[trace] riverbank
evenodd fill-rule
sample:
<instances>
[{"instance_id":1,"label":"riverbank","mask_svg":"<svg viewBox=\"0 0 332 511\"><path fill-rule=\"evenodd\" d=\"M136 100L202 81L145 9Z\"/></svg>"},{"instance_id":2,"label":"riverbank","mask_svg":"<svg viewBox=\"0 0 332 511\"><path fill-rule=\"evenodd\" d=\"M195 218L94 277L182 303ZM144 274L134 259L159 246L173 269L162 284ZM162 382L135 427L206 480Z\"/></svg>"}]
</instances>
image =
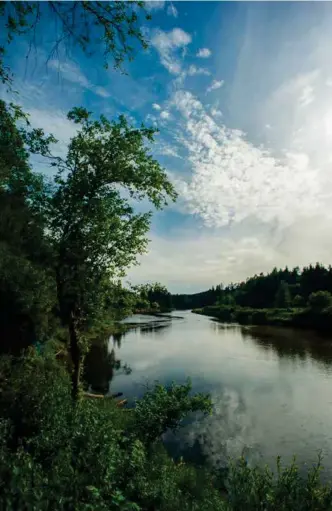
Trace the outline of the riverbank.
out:
<instances>
[{"instance_id":1,"label":"riverbank","mask_svg":"<svg viewBox=\"0 0 332 511\"><path fill-rule=\"evenodd\" d=\"M223 322L235 322L244 325L265 325L291 327L310 329L323 333L330 333L332 330L332 307L321 310L314 310L310 308L291 308L283 309L279 308L267 309L259 309L239 307L214 305L191 310L193 313L207 316L215 318Z\"/></svg>"},{"instance_id":2,"label":"riverbank","mask_svg":"<svg viewBox=\"0 0 332 511\"><path fill-rule=\"evenodd\" d=\"M0 357L0 392L2 403L0 447L0 509L51 509L58 511L65 509L131 510L140 511L155 509L162 511L238 511L259 509L292 511L296 509L321 511L331 509L332 488L321 483L319 476L319 466L312 468L308 477L302 477L295 464L281 466L278 460L275 478L269 469L250 468L244 459L230 460L227 468L220 470L200 467L170 457L163 446L161 438L167 429L176 430L187 414L196 411L211 412L210 398L204 394L191 394L191 384L165 386L159 385L149 389L130 411L118 407L113 399L92 399L82 398L75 404L71 398L71 381L66 368L55 359L54 355L47 350L42 356L33 351L17 361L8 357Z\"/></svg>"}]
</instances>

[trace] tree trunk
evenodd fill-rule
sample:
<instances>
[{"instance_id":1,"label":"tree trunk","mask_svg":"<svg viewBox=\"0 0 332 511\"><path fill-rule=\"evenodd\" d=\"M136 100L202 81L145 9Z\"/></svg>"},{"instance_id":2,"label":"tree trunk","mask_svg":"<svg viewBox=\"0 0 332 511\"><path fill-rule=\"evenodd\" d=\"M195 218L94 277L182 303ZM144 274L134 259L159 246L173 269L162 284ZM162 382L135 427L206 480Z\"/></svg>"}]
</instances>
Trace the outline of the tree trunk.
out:
<instances>
[{"instance_id":1,"label":"tree trunk","mask_svg":"<svg viewBox=\"0 0 332 511\"><path fill-rule=\"evenodd\" d=\"M69 323L70 350L71 358L73 366L72 375L72 395L74 400L78 400L80 378L81 366L81 356L78 339L78 335L77 335L73 313L70 314Z\"/></svg>"}]
</instances>

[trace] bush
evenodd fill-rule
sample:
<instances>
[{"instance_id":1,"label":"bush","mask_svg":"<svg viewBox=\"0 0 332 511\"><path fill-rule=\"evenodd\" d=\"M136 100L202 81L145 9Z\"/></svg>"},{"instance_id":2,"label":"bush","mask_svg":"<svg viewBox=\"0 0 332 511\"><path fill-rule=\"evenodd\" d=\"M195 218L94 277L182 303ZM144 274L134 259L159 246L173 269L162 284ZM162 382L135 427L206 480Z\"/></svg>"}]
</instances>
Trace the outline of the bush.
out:
<instances>
[{"instance_id":1,"label":"bush","mask_svg":"<svg viewBox=\"0 0 332 511\"><path fill-rule=\"evenodd\" d=\"M164 452L158 440L167 428L177 429L186 413L197 410L210 411L211 404L207 396L202 395L190 396L191 385L165 387L159 385L149 391L133 410L124 410L117 408L112 400L107 399L99 400L83 399L74 405L71 398L69 377L64 367L58 364L50 353L42 357L31 352L27 357L16 360L10 358L2 359L0 368L1 380L0 385L1 407L0 430L0 509L17 510L80 509L84 510L135 509L153 509L156 503L159 510L191 509L191 492L195 492L196 471L184 465L176 465ZM209 486L203 486L199 492L207 494ZM204 504L201 509L214 509Z\"/></svg>"},{"instance_id":2,"label":"bush","mask_svg":"<svg viewBox=\"0 0 332 511\"><path fill-rule=\"evenodd\" d=\"M243 324L248 324L252 323L252 309L238 308L240 309L236 309L235 314L234 312L235 319L238 323Z\"/></svg>"},{"instance_id":3,"label":"bush","mask_svg":"<svg viewBox=\"0 0 332 511\"><path fill-rule=\"evenodd\" d=\"M244 459L230 464L228 475L225 486L228 493L229 510L238 511L267 511L286 510L307 511L331 509L332 497L331 488L321 485L319 477L321 466L321 459L319 458L317 466L312 469L306 478L300 477L295 461L289 466L282 468L278 457L276 475L267 468L261 470L257 468L251 469L247 464Z\"/></svg>"},{"instance_id":4,"label":"bush","mask_svg":"<svg viewBox=\"0 0 332 511\"><path fill-rule=\"evenodd\" d=\"M263 325L267 324L267 314L265 310L257 310L252 313L252 323L255 325Z\"/></svg>"},{"instance_id":5,"label":"bush","mask_svg":"<svg viewBox=\"0 0 332 511\"><path fill-rule=\"evenodd\" d=\"M317 292L309 294L308 305L311 309L316 311L320 311L330 306L332 302L332 295L327 291L319 291Z\"/></svg>"},{"instance_id":6,"label":"bush","mask_svg":"<svg viewBox=\"0 0 332 511\"><path fill-rule=\"evenodd\" d=\"M112 399L83 399L74 404L71 398L70 380L64 367L58 364L51 353L42 357L30 352L26 357L18 360L7 358L0 359L0 392L1 406L0 429L0 509L11 511L45 511L51 509L57 511L155 510L162 511L233 511L252 510L317 511L331 509L331 489L319 483L319 465L304 479L300 478L295 464L282 470L279 462L276 478L268 469L262 470L249 468L244 461L231 462L225 476L170 459L159 439L166 428L177 429L186 413L197 410L210 412L211 404L206 395L190 395L190 384L165 387L158 385L137 402L135 409L125 410L117 408Z\"/></svg>"}]
</instances>

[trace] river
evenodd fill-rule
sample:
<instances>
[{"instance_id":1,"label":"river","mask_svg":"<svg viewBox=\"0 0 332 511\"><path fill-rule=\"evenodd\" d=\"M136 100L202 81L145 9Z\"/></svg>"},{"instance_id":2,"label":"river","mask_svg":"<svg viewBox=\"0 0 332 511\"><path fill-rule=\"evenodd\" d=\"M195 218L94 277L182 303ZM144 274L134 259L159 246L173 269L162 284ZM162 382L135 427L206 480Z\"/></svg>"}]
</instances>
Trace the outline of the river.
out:
<instances>
[{"instance_id":1,"label":"river","mask_svg":"<svg viewBox=\"0 0 332 511\"><path fill-rule=\"evenodd\" d=\"M283 462L289 462L295 453L299 464L310 464L316 462L319 449L323 452L324 477L332 477L332 340L320 337L312 332L272 327L244 327L237 325L225 325L210 318L193 314L187 311L172 312L173 319L142 316L129 317L126 321L142 323L129 331L124 336L109 340L108 350L113 361L119 359L131 368L131 372L119 369L108 374L111 392L122 392L130 403L157 380L165 384L175 381L182 384L190 376L194 391L202 391L211 393L215 411L210 417L190 419L176 436L167 435L165 440L172 453L199 462L205 462L222 467L230 456L245 456L250 464L267 464L274 466L276 455L281 455ZM99 375L104 374L101 365L97 370Z\"/></svg>"}]
</instances>

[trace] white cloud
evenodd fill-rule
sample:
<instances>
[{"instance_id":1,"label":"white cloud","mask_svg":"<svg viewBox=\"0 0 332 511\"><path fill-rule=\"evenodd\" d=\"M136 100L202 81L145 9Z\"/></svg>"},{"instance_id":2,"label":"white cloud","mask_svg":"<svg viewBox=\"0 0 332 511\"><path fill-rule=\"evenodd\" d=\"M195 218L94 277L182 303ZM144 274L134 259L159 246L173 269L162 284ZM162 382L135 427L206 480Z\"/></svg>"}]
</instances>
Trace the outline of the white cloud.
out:
<instances>
[{"instance_id":1,"label":"white cloud","mask_svg":"<svg viewBox=\"0 0 332 511\"><path fill-rule=\"evenodd\" d=\"M178 16L178 12L176 8L173 3L170 3L170 4L167 9L167 14L174 17L175 18L179 17Z\"/></svg>"},{"instance_id":2,"label":"white cloud","mask_svg":"<svg viewBox=\"0 0 332 511\"><path fill-rule=\"evenodd\" d=\"M164 9L165 3L165 1L163 0L155 0L153 1L146 1L145 4L145 8L149 11L153 11L160 10Z\"/></svg>"},{"instance_id":3,"label":"white cloud","mask_svg":"<svg viewBox=\"0 0 332 511\"><path fill-rule=\"evenodd\" d=\"M186 202L188 212L199 215L207 226L223 226L242 222L251 217L267 223L277 220L281 225L288 225L301 214L311 215L316 213L318 203L322 208L322 201L319 175L316 169L311 167L308 155L294 151L286 153L283 158L278 160L267 151L250 143L240 130L230 129L223 125L218 125L207 113L204 107L189 91L178 91L174 93L172 103L182 116L181 129L183 133L182 141L188 152L188 161L191 165L192 173L190 180L178 180L178 187L181 195Z\"/></svg>"},{"instance_id":4,"label":"white cloud","mask_svg":"<svg viewBox=\"0 0 332 511\"><path fill-rule=\"evenodd\" d=\"M281 104L299 103L300 106L308 106L314 99L314 94L320 75L320 71L316 69L307 73L299 74L282 83L274 92L270 100L274 104L279 108Z\"/></svg>"},{"instance_id":5,"label":"white cloud","mask_svg":"<svg viewBox=\"0 0 332 511\"><path fill-rule=\"evenodd\" d=\"M312 217L300 216L290 225L283 229L262 228L260 224L248 220L228 231L223 230L189 229L173 231L166 237L154 234L150 235L149 252L141 258L140 265L129 270L129 278L134 283L140 283L148 278L152 281L164 282L172 292L196 292L207 288L220 282L227 284L231 282L239 282L256 273L271 271L274 266L281 267L288 265L288 267L302 266L319 261L326 265L330 264L332 248L332 238L326 235L331 225L331 215L318 214Z\"/></svg>"},{"instance_id":6,"label":"white cloud","mask_svg":"<svg viewBox=\"0 0 332 511\"><path fill-rule=\"evenodd\" d=\"M84 75L76 64L72 62L61 62L56 59L50 61L48 65L49 68L57 72L60 76L73 83L75 83L85 88L90 88L90 84L88 80L85 75Z\"/></svg>"},{"instance_id":7,"label":"white cloud","mask_svg":"<svg viewBox=\"0 0 332 511\"><path fill-rule=\"evenodd\" d=\"M190 66L187 73L191 76L196 75L205 75L209 76L211 74L207 69L199 67L197 67L194 65L190 65Z\"/></svg>"},{"instance_id":8,"label":"white cloud","mask_svg":"<svg viewBox=\"0 0 332 511\"><path fill-rule=\"evenodd\" d=\"M67 147L70 140L76 133L78 127L71 121L67 119L66 113L59 109L52 109L40 108L36 107L29 107L25 109L30 114L30 121L32 126L38 128L43 128L47 134L53 134L58 141L57 145L54 145L52 151L55 156L64 156L66 153Z\"/></svg>"},{"instance_id":9,"label":"white cloud","mask_svg":"<svg viewBox=\"0 0 332 511\"><path fill-rule=\"evenodd\" d=\"M160 118L166 120L170 118L170 113L167 111L162 111L160 114Z\"/></svg>"},{"instance_id":10,"label":"white cloud","mask_svg":"<svg viewBox=\"0 0 332 511\"><path fill-rule=\"evenodd\" d=\"M154 152L155 154L159 154L160 155L176 157L177 158L182 159L182 157L174 146L175 145L171 145L164 143L160 143L155 147Z\"/></svg>"},{"instance_id":11,"label":"white cloud","mask_svg":"<svg viewBox=\"0 0 332 511\"><path fill-rule=\"evenodd\" d=\"M161 106L159 104L155 103L153 103L152 106L153 109L159 111L161 110Z\"/></svg>"},{"instance_id":12,"label":"white cloud","mask_svg":"<svg viewBox=\"0 0 332 511\"><path fill-rule=\"evenodd\" d=\"M151 43L158 51L162 65L172 74L179 75L182 69L181 61L179 55L179 51L184 49L192 41L191 35L187 33L180 28L175 28L167 33L159 29L156 29L151 39Z\"/></svg>"},{"instance_id":13,"label":"white cloud","mask_svg":"<svg viewBox=\"0 0 332 511\"><path fill-rule=\"evenodd\" d=\"M111 95L105 88L98 86L96 87L92 87L92 90L99 96L105 98L109 98Z\"/></svg>"},{"instance_id":14,"label":"white cloud","mask_svg":"<svg viewBox=\"0 0 332 511\"><path fill-rule=\"evenodd\" d=\"M207 92L210 92L217 89L221 88L223 86L224 82L223 80L213 80L211 84L207 89Z\"/></svg>"},{"instance_id":15,"label":"white cloud","mask_svg":"<svg viewBox=\"0 0 332 511\"><path fill-rule=\"evenodd\" d=\"M93 85L86 77L80 69L75 63L70 61L61 62L56 59L50 61L48 65L49 68L58 73L59 77L78 85L83 88L88 89L95 93L97 95L104 98L110 97L110 93L106 89L102 87Z\"/></svg>"},{"instance_id":16,"label":"white cloud","mask_svg":"<svg viewBox=\"0 0 332 511\"><path fill-rule=\"evenodd\" d=\"M158 123L158 120L156 116L151 114L148 114L145 119L146 122L150 122L156 127Z\"/></svg>"},{"instance_id":17,"label":"white cloud","mask_svg":"<svg viewBox=\"0 0 332 511\"><path fill-rule=\"evenodd\" d=\"M314 101L315 97L314 92L314 88L310 85L306 85L301 92L301 94L299 98L299 104L304 107L308 106L310 104Z\"/></svg>"},{"instance_id":18,"label":"white cloud","mask_svg":"<svg viewBox=\"0 0 332 511\"><path fill-rule=\"evenodd\" d=\"M219 118L223 116L222 112L216 108L211 108L211 114L212 116L218 118L219 116Z\"/></svg>"},{"instance_id":19,"label":"white cloud","mask_svg":"<svg viewBox=\"0 0 332 511\"><path fill-rule=\"evenodd\" d=\"M197 57L202 58L206 58L210 57L212 53L210 49L206 48L203 48L199 49L196 55Z\"/></svg>"}]
</instances>

